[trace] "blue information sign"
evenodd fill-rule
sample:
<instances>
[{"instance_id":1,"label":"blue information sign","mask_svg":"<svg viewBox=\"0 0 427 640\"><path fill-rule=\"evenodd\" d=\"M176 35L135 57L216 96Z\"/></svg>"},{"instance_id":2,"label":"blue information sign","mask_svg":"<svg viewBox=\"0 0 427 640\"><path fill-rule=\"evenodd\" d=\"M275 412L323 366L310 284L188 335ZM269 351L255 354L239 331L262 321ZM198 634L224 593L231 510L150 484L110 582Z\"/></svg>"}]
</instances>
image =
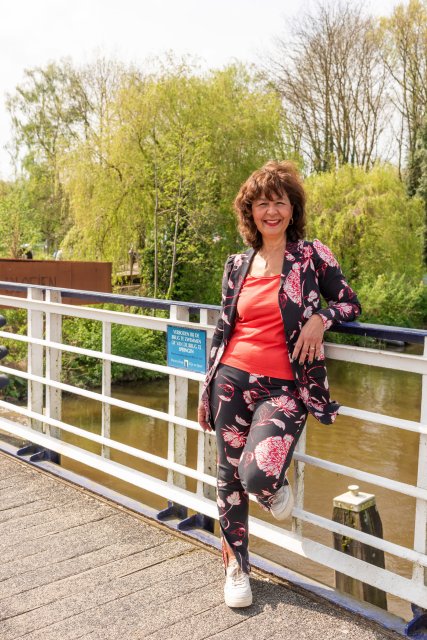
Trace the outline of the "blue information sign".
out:
<instances>
[{"instance_id":1,"label":"blue information sign","mask_svg":"<svg viewBox=\"0 0 427 640\"><path fill-rule=\"evenodd\" d=\"M200 373L206 373L206 331L204 330L172 326L167 326L167 362L168 366L184 369Z\"/></svg>"}]
</instances>

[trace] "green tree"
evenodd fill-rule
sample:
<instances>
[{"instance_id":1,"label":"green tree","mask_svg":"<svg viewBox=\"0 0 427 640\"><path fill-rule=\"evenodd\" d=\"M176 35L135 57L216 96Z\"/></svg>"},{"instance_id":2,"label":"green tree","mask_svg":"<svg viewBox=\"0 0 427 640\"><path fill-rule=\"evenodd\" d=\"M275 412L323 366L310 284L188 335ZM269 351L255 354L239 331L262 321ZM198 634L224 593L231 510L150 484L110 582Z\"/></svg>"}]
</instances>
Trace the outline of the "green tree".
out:
<instances>
[{"instance_id":1,"label":"green tree","mask_svg":"<svg viewBox=\"0 0 427 640\"><path fill-rule=\"evenodd\" d=\"M162 297L218 301L218 283L225 255L241 246L231 208L232 200L240 184L252 170L268 159L290 154L284 115L277 93L268 90L256 76L239 65L197 76L193 68L183 63L170 64L155 74L129 73L109 107L113 117L103 132L103 157L101 161L89 140L70 153L63 154L62 169L74 223L64 245L77 257L113 260L116 268L126 262L130 246L139 247L145 294Z\"/></svg>"},{"instance_id":2,"label":"green tree","mask_svg":"<svg viewBox=\"0 0 427 640\"><path fill-rule=\"evenodd\" d=\"M21 248L22 244L34 244L41 239L34 210L32 209L28 194L27 184L25 180L18 180L13 183L0 183L0 250L3 256L14 258L21 257L22 253Z\"/></svg>"},{"instance_id":3,"label":"green tree","mask_svg":"<svg viewBox=\"0 0 427 640\"><path fill-rule=\"evenodd\" d=\"M28 197L37 216L40 230L49 250L59 245L71 225L68 197L64 191L61 161L65 153L71 153L83 143L96 139L98 146L92 144L92 148L102 160L103 149L99 141L103 139L103 132L108 126L110 116L108 108L111 94L119 85L124 72L121 65L101 59L78 70L67 59L44 66L25 70L24 79L16 88L15 92L8 97L7 105L12 121L14 135L13 144L17 166L27 180Z\"/></svg>"},{"instance_id":4,"label":"green tree","mask_svg":"<svg viewBox=\"0 0 427 640\"><path fill-rule=\"evenodd\" d=\"M44 68L36 68L25 71L24 81L16 87L15 93L7 98L7 106L11 115L14 133L14 143L17 158L20 162L24 174L28 179L28 196L39 213L39 223L43 234L50 249L58 240L67 217L65 202L59 178L57 162L60 151L68 136L75 135L74 127L76 120L75 106L69 101L70 85L73 81L73 70L69 62L60 64L53 63Z\"/></svg>"},{"instance_id":5,"label":"green tree","mask_svg":"<svg viewBox=\"0 0 427 640\"><path fill-rule=\"evenodd\" d=\"M364 310L363 321L381 322L388 321L393 324L422 325L425 301L422 282L424 218L423 204L420 198L410 198L396 168L388 165L377 165L368 173L360 168L343 167L336 171L312 176L306 180L309 197L309 237L317 237L330 246L337 256L346 276L358 292L362 291L361 300ZM408 297L406 308L403 300L406 293Z\"/></svg>"}]
</instances>

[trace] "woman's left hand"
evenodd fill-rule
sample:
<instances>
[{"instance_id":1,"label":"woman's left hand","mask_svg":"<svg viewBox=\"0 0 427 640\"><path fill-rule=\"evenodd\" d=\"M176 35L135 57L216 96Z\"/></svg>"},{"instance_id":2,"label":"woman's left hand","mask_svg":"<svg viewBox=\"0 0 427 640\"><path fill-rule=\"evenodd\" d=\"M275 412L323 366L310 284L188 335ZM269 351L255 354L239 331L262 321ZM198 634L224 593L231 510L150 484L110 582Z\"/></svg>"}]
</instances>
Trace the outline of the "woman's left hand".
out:
<instances>
[{"instance_id":1,"label":"woman's left hand","mask_svg":"<svg viewBox=\"0 0 427 640\"><path fill-rule=\"evenodd\" d=\"M302 365L307 357L309 365L313 362L314 358L317 358L323 355L323 345L324 325L322 319L318 314L313 314L305 324L302 329L294 348L292 355L293 360L299 359L299 363Z\"/></svg>"}]
</instances>

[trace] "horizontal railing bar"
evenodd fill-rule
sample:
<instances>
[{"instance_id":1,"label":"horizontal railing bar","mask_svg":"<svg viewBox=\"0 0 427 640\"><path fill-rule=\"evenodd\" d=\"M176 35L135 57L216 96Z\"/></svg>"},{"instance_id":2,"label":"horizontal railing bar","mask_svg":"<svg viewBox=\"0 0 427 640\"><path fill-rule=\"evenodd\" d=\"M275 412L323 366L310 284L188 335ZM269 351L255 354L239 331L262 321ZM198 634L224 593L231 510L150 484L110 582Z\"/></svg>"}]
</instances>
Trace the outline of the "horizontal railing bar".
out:
<instances>
[{"instance_id":1,"label":"horizontal railing bar","mask_svg":"<svg viewBox=\"0 0 427 640\"><path fill-rule=\"evenodd\" d=\"M419 374L427 374L427 358L420 355L407 354L356 346L346 345L339 345L331 343L325 343L325 353L328 358L343 361L378 367Z\"/></svg>"},{"instance_id":2,"label":"horizontal railing bar","mask_svg":"<svg viewBox=\"0 0 427 640\"><path fill-rule=\"evenodd\" d=\"M199 431L203 431L197 422L156 410L147 408L140 405L117 399L98 393L56 381L32 374L17 370L13 368L0 365L0 371L9 375L14 375L27 380L31 380L55 388L60 389L69 393L85 397L127 410L161 420L173 423L191 429ZM215 435L215 432L206 432L211 435Z\"/></svg>"},{"instance_id":3,"label":"horizontal railing bar","mask_svg":"<svg viewBox=\"0 0 427 640\"><path fill-rule=\"evenodd\" d=\"M113 303L125 306L170 310L171 305L188 307L190 313L198 312L202 309L220 311L221 306L190 302L165 300L136 296L128 296L121 294L114 294L56 287L48 287L41 285L32 285L0 281L0 289L26 292L30 287L44 291L49 290L56 291L69 298L89 299L94 303ZM410 343L418 343L422 344L427 336L427 330L420 329L368 323L350 322L340 324L333 327L329 331L363 336L386 340L402 341ZM2 297L0 295L0 305Z\"/></svg>"},{"instance_id":4,"label":"horizontal railing bar","mask_svg":"<svg viewBox=\"0 0 427 640\"><path fill-rule=\"evenodd\" d=\"M200 495L197 495L137 470L80 448L75 445L62 441L2 417L0 417L0 428L25 440L42 446L97 470L149 491L168 500L174 501L196 510L202 509L206 515L218 518L216 503Z\"/></svg>"},{"instance_id":5,"label":"horizontal railing bar","mask_svg":"<svg viewBox=\"0 0 427 640\"><path fill-rule=\"evenodd\" d=\"M42 339L32 338L24 335L14 334L0 330L0 337L19 341L31 344L36 344L66 352L74 353L87 356L101 359L117 363L167 374L194 380L199 382L204 380L205 376L202 374L186 370L129 358L74 346Z\"/></svg>"},{"instance_id":6,"label":"horizontal railing bar","mask_svg":"<svg viewBox=\"0 0 427 640\"><path fill-rule=\"evenodd\" d=\"M138 412L144 415L172 422L176 419L176 423L189 428L201 430L197 422L191 421L154 410L142 407L133 403L129 403L125 401L116 400L107 396L77 387L24 372L13 368L0 365L0 371L9 375L13 375L61 389L65 391L93 399ZM338 413L360 419L371 420L376 423L408 430L414 432L423 433L427 433L427 426L423 424L391 417L383 414L373 413L365 411L341 406ZM173 375L180 375L182 370L173 370ZM214 432L206 432L212 435Z\"/></svg>"},{"instance_id":7,"label":"horizontal railing bar","mask_svg":"<svg viewBox=\"0 0 427 640\"><path fill-rule=\"evenodd\" d=\"M345 345L337 345L330 343L325 343L325 351L328 358L368 365L420 374L427 374L427 358L410 354L398 354L388 351L379 351L375 349ZM144 316L137 316L133 314L120 314L116 312L104 312L119 315L114 317L94 317L93 310L85 307L79 307L78 316L84 318L102 322L105 321L142 328L166 331L169 324L195 329L205 329L209 337L215 328L211 325L203 325L186 321L174 321L164 318L155 318L155 327L151 321L152 317ZM109 359L105 354L95 351L58 343L51 343L47 341L5 331L0 331L0 336L7 339L42 345L95 357ZM116 362L144 367L136 363L141 361L125 362L126 359L120 360L121 356L114 356ZM44 303L37 301L29 301L28 307L34 306L38 311ZM196 380L203 380L203 376L199 374L194 374L198 377L186 376ZM49 307L45 311L57 313L56 309L52 311ZM68 305L68 310L74 311L74 307ZM143 324L147 318L149 326ZM124 319L130 319L129 324ZM49 303L50 306L56 303ZM86 309L90 313L85 313ZM99 312L104 310L94 310Z\"/></svg>"},{"instance_id":8,"label":"horizontal railing bar","mask_svg":"<svg viewBox=\"0 0 427 640\"><path fill-rule=\"evenodd\" d=\"M203 382L205 375L185 370L147 362L104 353L93 350L63 344L41 339L31 338L17 334L13 334L15 339L45 346L68 352L94 357L118 363L176 376ZM393 427L421 434L427 434L427 426L417 422L398 418L381 414L358 409L341 406L339 410L339 414ZM9 337L8 332L0 331L0 337Z\"/></svg>"},{"instance_id":9,"label":"horizontal railing bar","mask_svg":"<svg viewBox=\"0 0 427 640\"><path fill-rule=\"evenodd\" d=\"M399 418L355 408L352 408L341 405L338 411L339 415L350 417L371 422L377 424L379 424L413 432L420 434L427 434L427 425L414 421Z\"/></svg>"},{"instance_id":10,"label":"horizontal railing bar","mask_svg":"<svg viewBox=\"0 0 427 640\"><path fill-rule=\"evenodd\" d=\"M381 550L385 552L420 565L427 567L427 555L418 552L375 536L312 513L298 508L294 508L292 516L311 524L358 541L362 543Z\"/></svg>"},{"instance_id":11,"label":"horizontal railing bar","mask_svg":"<svg viewBox=\"0 0 427 640\"><path fill-rule=\"evenodd\" d=\"M387 489L415 498L427 500L427 489L425 489L397 481L381 476L329 461L305 454L294 452L294 459L331 472L350 477Z\"/></svg>"},{"instance_id":12,"label":"horizontal railing bar","mask_svg":"<svg viewBox=\"0 0 427 640\"><path fill-rule=\"evenodd\" d=\"M24 407L0 400L0 406L8 410L55 427L91 441L108 446L108 447L147 461L162 467L176 471L182 474L210 485L216 487L216 479L215 477L171 461L167 459L109 438L85 430L75 426L28 409ZM248 497L255 502L257 502L255 496L251 495Z\"/></svg>"},{"instance_id":13,"label":"horizontal railing bar","mask_svg":"<svg viewBox=\"0 0 427 640\"><path fill-rule=\"evenodd\" d=\"M176 471L191 478L202 481L216 487L216 479L212 476L206 474L172 461L139 449L104 436L87 431L86 430L28 409L27 408L14 405L5 401L0 400L0 407L13 411L18 414L44 423L77 436L81 437L129 455L146 461L159 466Z\"/></svg>"},{"instance_id":14,"label":"horizontal railing bar","mask_svg":"<svg viewBox=\"0 0 427 640\"><path fill-rule=\"evenodd\" d=\"M427 587L421 584L399 575L389 570L380 568L363 560L353 557L320 543L269 523L250 517L249 526L252 534L273 544L318 563L332 570L340 572L405 600L424 606L427 601Z\"/></svg>"},{"instance_id":15,"label":"horizontal railing bar","mask_svg":"<svg viewBox=\"0 0 427 640\"><path fill-rule=\"evenodd\" d=\"M79 354L141 368L162 372L166 374L179 375L176 371L182 371L183 378L184 377L198 381L204 381L204 375L174 368L115 355L102 353L103 352L50 341L42 339L32 338L25 335L17 334L5 331L0 331L0 337L53 348L63 351ZM391 352L382 352L380 356L392 359L398 356L397 369L409 371L422 374L427 374L427 360L418 356L395 354ZM326 348L336 351L342 348L347 348L346 353L357 350L364 350L358 347L348 347L348 345L340 345L337 347L327 342ZM348 357L344 357L340 353L338 358L335 354L331 356L337 359L349 361L361 361L363 357L352 358L353 353ZM401 427L406 429L417 431L410 425ZM377 366L384 366L384 363L371 363ZM370 352L376 354L375 350L369 349ZM202 327L198 323L197 328Z\"/></svg>"},{"instance_id":16,"label":"horizontal railing bar","mask_svg":"<svg viewBox=\"0 0 427 640\"><path fill-rule=\"evenodd\" d=\"M335 345L331 343L325 343L327 356L335 359L354 362L376 366L408 371L423 374L427 374L427 358L405 354L398 354L388 351L383 351L379 352L372 349L357 347L346 345ZM43 346L50 346L54 348L99 358L112 359L102 352L95 351L69 345L64 345L60 343L53 343L46 340L33 338L24 335L12 333L7 331L0 331L0 337L6 338L33 344L39 344ZM143 368L143 364L135 364L143 361L126 359L119 356L111 356L117 359L113 361L134 366L139 366ZM207 325L203 326L198 323L192 323L191 328L207 328L212 329L212 325ZM205 378L200 374L196 374L195 380L202 380ZM162 319L165 324L172 324L168 319ZM380 356L377 362L375 360L377 355ZM140 318L145 318L145 316L136 316ZM366 359L364 354L366 351Z\"/></svg>"},{"instance_id":17,"label":"horizontal railing bar","mask_svg":"<svg viewBox=\"0 0 427 640\"><path fill-rule=\"evenodd\" d=\"M330 547L298 535L274 525L262 521L251 516L249 520L249 527L254 535L330 568L372 585L389 593L423 606L427 600L427 588L423 585L361 560L346 555ZM125 466L51 437L18 424L4 418L0 418L0 428L20 437L45 447L85 465L139 487L166 499L182 505L213 518L218 519L218 512L215 502L199 494L195 494L161 480L152 477L140 471Z\"/></svg>"},{"instance_id":18,"label":"horizontal railing bar","mask_svg":"<svg viewBox=\"0 0 427 640\"><path fill-rule=\"evenodd\" d=\"M427 338L427 330L407 327L399 327L387 325L368 323L351 322L337 325L328 330L336 332L374 338L387 341L388 340L419 344L423 344L426 336Z\"/></svg>"},{"instance_id":19,"label":"horizontal railing bar","mask_svg":"<svg viewBox=\"0 0 427 640\"><path fill-rule=\"evenodd\" d=\"M216 478L205 473L184 466L180 464L101 435L96 434L22 407L0 400L0 407L11 410L23 416L34 419L72 434L89 440L121 452L164 468L171 469L193 479L200 480L212 486L216 487ZM402 546L352 528L334 521L300 509L294 508L293 516L309 523L339 534L347 536L396 556L427 567L427 556ZM250 495L255 503L255 497Z\"/></svg>"},{"instance_id":20,"label":"horizontal railing bar","mask_svg":"<svg viewBox=\"0 0 427 640\"><path fill-rule=\"evenodd\" d=\"M25 299L1 295L0 302L15 308L21 308L56 314L58 315L76 317L122 325L154 330L167 331L167 326L170 325L194 329L195 328L206 330L208 337L211 337L215 328L213 325L206 325L189 321L179 320L171 320L168 318L163 318L99 309L69 305L57 303Z\"/></svg>"},{"instance_id":21,"label":"horizontal railing bar","mask_svg":"<svg viewBox=\"0 0 427 640\"><path fill-rule=\"evenodd\" d=\"M115 399L108 396L37 376L23 372L0 365L0 371L10 375L13 373L25 379L29 379L46 385L89 398L138 413L200 431L203 431L197 422L175 416L162 412L124 401ZM380 476L314 457L296 452L294 456L295 459L339 474L351 477L413 497L427 500L427 490ZM214 431L208 432L212 436L216 435Z\"/></svg>"},{"instance_id":22,"label":"horizontal railing bar","mask_svg":"<svg viewBox=\"0 0 427 640\"><path fill-rule=\"evenodd\" d=\"M3 281L0 281L0 289L14 291L25 292L30 288L38 289L44 291L48 290L58 292L64 297L85 300L89 303L114 304L169 311L171 306L182 306L188 308L191 313L197 313L202 309L206 309L216 311L220 311L220 306L202 303L168 300L138 296L130 296L122 294L115 294L100 292L93 292L85 290L69 289L58 287L49 287L42 285L17 284Z\"/></svg>"},{"instance_id":23,"label":"horizontal railing bar","mask_svg":"<svg viewBox=\"0 0 427 640\"><path fill-rule=\"evenodd\" d=\"M197 381L203 381L205 376L202 374L139 360L124 357L106 353L42 339L30 338L24 335L16 334L0 330L0 337L48 347L60 350L66 352L75 353L139 368L190 379ZM386 425L421 434L427 434L427 426L417 422L359 409L341 406L339 410L339 414L362 420L366 420L378 424Z\"/></svg>"},{"instance_id":24,"label":"horizontal railing bar","mask_svg":"<svg viewBox=\"0 0 427 640\"><path fill-rule=\"evenodd\" d=\"M0 406L8 410L58 428L83 438L102 444L130 455L147 461L162 467L176 471L182 474L210 485L216 487L216 478L207 474L179 464L172 461L109 438L85 430L75 426L39 413L30 410L22 406L12 404L6 401L0 400ZM250 499L257 503L255 496L249 495Z\"/></svg>"}]
</instances>

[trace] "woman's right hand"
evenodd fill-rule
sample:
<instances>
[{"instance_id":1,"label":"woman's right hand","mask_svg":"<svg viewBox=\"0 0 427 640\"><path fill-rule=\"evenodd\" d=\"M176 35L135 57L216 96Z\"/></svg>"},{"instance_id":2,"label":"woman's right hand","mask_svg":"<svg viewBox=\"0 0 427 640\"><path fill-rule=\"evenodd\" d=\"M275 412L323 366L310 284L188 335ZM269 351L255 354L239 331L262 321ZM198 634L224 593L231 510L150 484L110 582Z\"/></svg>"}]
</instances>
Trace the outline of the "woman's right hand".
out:
<instances>
[{"instance_id":1,"label":"woman's right hand","mask_svg":"<svg viewBox=\"0 0 427 640\"><path fill-rule=\"evenodd\" d=\"M200 425L204 431L212 431L212 429L206 419L206 410L202 401L201 403L201 400L198 406L198 421Z\"/></svg>"}]
</instances>

